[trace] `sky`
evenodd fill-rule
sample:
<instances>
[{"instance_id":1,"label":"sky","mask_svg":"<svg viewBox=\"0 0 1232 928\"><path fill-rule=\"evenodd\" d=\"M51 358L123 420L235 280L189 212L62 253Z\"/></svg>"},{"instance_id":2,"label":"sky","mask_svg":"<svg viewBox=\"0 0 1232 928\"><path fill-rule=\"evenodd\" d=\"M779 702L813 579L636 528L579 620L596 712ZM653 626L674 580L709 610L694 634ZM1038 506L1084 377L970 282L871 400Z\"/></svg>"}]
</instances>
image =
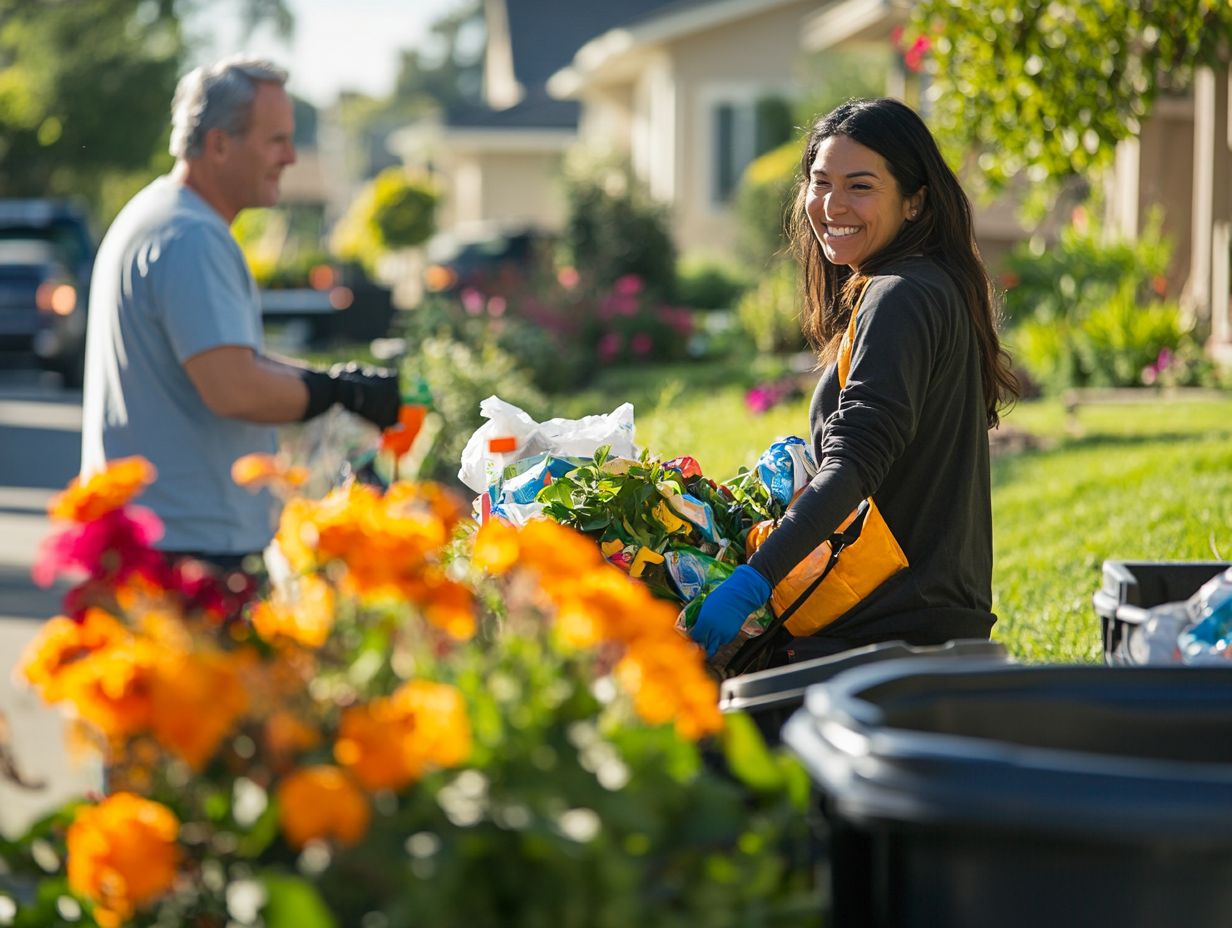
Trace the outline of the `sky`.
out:
<instances>
[{"instance_id":1,"label":"sky","mask_svg":"<svg viewBox=\"0 0 1232 928\"><path fill-rule=\"evenodd\" d=\"M197 64L241 51L262 55L290 70L289 90L319 106L329 106L341 90L357 90L380 98L391 92L398 67L399 51L423 42L433 22L459 6L462 0L287 0L297 23L289 44L265 26L249 37L240 34L240 0L211 0L189 25L193 31L213 38L196 53Z\"/></svg>"}]
</instances>

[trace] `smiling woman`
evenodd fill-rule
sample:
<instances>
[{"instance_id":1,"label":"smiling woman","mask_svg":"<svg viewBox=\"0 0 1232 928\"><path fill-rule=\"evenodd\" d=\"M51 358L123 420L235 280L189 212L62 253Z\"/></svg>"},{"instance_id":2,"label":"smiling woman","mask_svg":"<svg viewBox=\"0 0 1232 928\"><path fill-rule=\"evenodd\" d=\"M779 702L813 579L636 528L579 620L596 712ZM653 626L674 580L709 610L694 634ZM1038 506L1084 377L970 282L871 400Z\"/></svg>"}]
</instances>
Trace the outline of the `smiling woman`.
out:
<instances>
[{"instance_id":1,"label":"smiling woman","mask_svg":"<svg viewBox=\"0 0 1232 928\"><path fill-rule=\"evenodd\" d=\"M1007 357L998 340L990 285L974 242L970 204L924 123L910 108L893 99L848 101L815 123L804 151L794 217L794 243L804 282L803 330L824 365L810 409L810 427L818 472L756 553L706 600L692 633L712 651L734 637L747 615L770 599L771 591L826 542L857 507L868 510L860 538L848 545L839 562L854 560L872 576L886 576L880 566L865 563L866 550L897 548L908 564L832 622L825 601L839 596L822 582L813 594L817 621L783 617L774 662L811 657L891 639L924 646L958 638L986 638L996 618L991 612L992 550L988 431L1017 390Z\"/></svg>"}]
</instances>

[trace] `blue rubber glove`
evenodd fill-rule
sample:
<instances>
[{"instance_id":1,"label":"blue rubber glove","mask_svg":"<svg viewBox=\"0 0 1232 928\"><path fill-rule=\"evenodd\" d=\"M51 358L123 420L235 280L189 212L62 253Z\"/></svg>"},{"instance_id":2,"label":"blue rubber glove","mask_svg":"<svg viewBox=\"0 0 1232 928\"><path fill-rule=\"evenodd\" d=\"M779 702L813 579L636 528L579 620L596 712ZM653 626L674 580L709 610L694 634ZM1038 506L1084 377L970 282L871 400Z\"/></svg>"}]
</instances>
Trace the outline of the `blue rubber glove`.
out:
<instances>
[{"instance_id":1,"label":"blue rubber glove","mask_svg":"<svg viewBox=\"0 0 1232 928\"><path fill-rule=\"evenodd\" d=\"M728 578L707 595L701 606L696 622L690 630L691 637L702 646L711 658L718 649L735 638L749 615L763 606L770 597L772 591L769 583L754 567L739 564Z\"/></svg>"}]
</instances>

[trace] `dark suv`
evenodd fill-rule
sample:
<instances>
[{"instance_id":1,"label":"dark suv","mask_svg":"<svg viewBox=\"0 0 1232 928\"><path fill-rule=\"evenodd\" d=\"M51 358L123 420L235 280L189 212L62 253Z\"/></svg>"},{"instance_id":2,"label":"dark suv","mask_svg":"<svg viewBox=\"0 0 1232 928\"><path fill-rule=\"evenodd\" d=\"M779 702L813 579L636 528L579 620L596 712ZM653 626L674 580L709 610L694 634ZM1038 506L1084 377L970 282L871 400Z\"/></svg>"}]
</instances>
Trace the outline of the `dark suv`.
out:
<instances>
[{"instance_id":1,"label":"dark suv","mask_svg":"<svg viewBox=\"0 0 1232 928\"><path fill-rule=\"evenodd\" d=\"M87 305L94 250L85 215L73 205L62 201L38 199L0 200L0 350L33 355L41 366L59 372L67 386L80 387L83 371Z\"/></svg>"}]
</instances>

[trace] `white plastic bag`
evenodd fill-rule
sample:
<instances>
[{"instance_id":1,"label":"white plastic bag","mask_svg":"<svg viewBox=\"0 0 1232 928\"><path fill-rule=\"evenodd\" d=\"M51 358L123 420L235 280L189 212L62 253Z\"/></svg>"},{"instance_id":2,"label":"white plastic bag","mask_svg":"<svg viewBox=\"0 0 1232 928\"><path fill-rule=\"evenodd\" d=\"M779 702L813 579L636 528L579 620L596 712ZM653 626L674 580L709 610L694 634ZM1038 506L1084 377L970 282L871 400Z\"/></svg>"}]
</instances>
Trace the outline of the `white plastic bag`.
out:
<instances>
[{"instance_id":1,"label":"white plastic bag","mask_svg":"<svg viewBox=\"0 0 1232 928\"><path fill-rule=\"evenodd\" d=\"M638 452L633 442L634 409L631 403L624 403L610 413L586 416L580 419L554 418L539 424L521 409L493 395L480 402L480 412L488 421L473 433L462 453L459 479L474 492L481 493L499 481L504 468L515 461L541 454L549 454L560 457L589 457L602 445L610 445L612 456L637 458Z\"/></svg>"}]
</instances>

